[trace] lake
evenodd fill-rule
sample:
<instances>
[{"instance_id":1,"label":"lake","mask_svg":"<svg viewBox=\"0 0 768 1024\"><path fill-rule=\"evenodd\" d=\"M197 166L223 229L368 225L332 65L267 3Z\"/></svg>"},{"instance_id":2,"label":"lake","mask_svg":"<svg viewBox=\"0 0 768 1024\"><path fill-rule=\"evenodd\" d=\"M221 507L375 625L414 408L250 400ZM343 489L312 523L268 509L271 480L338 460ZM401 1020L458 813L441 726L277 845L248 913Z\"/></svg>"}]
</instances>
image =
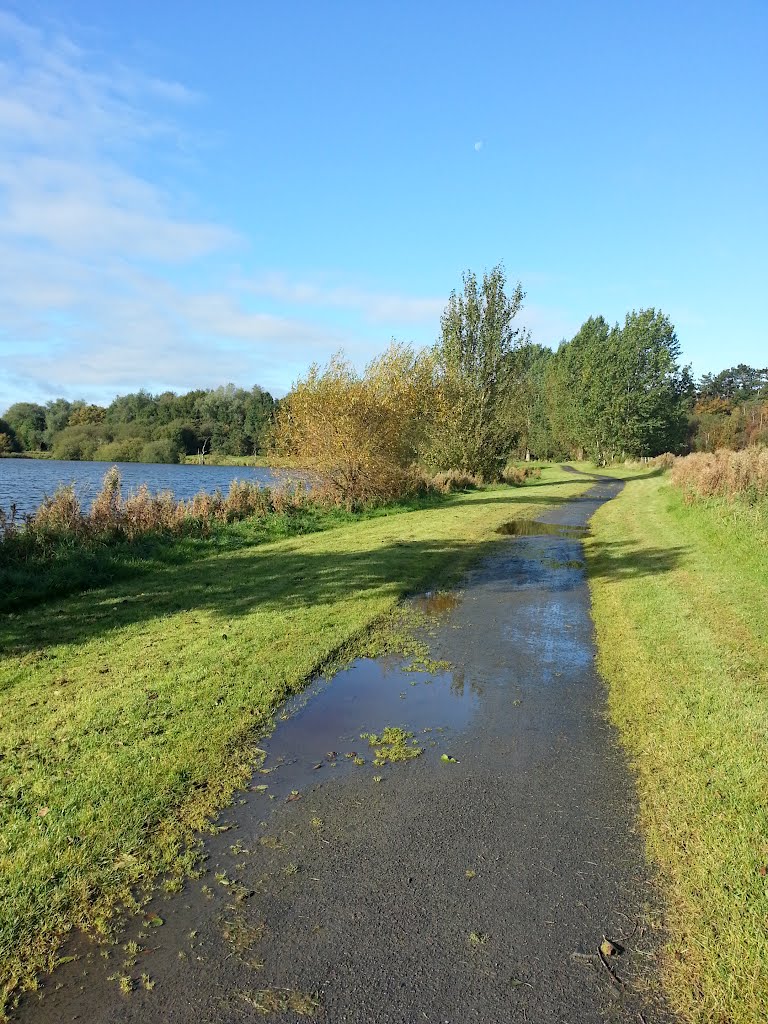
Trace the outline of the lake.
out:
<instances>
[{"instance_id":1,"label":"lake","mask_svg":"<svg viewBox=\"0 0 768 1024\"><path fill-rule=\"evenodd\" d=\"M38 507L45 495L51 495L60 484L74 484L77 494L86 510L100 489L104 476L113 464L98 462L22 459L0 459L0 506L7 511L15 502L18 514L31 513ZM269 486L302 475L288 470L273 470L261 467L122 463L118 463L125 495L145 483L152 492L169 490L179 499L186 499L201 491L212 493L218 488L226 493L232 480L247 480L263 486Z\"/></svg>"}]
</instances>

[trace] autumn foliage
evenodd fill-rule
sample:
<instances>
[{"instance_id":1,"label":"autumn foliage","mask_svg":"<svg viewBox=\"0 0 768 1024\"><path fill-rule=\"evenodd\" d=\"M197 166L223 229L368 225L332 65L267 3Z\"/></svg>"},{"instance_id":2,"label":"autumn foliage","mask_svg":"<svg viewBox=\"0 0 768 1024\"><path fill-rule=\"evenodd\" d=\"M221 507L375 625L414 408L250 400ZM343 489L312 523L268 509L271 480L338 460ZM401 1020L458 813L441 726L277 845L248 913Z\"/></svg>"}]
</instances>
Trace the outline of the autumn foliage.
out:
<instances>
[{"instance_id":1,"label":"autumn foliage","mask_svg":"<svg viewBox=\"0 0 768 1024\"><path fill-rule=\"evenodd\" d=\"M278 451L294 457L311 468L322 486L338 501L348 505L394 497L423 486L423 477L417 468L418 457L426 438L428 425L437 411L431 359L426 355L416 355L410 346L394 344L359 374L341 354L334 356L325 368L313 365L305 378L299 380L282 404L277 417L275 440Z\"/></svg>"}]
</instances>

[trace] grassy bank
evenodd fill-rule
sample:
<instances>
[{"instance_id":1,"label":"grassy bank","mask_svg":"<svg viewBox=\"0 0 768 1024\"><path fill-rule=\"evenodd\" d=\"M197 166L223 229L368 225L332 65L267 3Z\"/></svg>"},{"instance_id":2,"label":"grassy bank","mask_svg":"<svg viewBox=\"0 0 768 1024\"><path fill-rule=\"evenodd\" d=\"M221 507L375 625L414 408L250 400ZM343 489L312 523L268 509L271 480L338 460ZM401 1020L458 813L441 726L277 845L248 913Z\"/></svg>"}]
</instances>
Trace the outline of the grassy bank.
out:
<instances>
[{"instance_id":1,"label":"grassy bank","mask_svg":"<svg viewBox=\"0 0 768 1024\"><path fill-rule=\"evenodd\" d=\"M309 502L229 523L214 519L192 524L188 532L174 536L160 531L147 533L130 539L97 536L90 538L64 536L23 558L14 557L0 544L0 613L19 609L86 590L90 590L158 571L164 566L178 566L209 557L212 551L247 549L259 544L312 533L373 518L434 507L443 499L435 494L405 498L351 512L341 507L325 507Z\"/></svg>"},{"instance_id":2,"label":"grassy bank","mask_svg":"<svg viewBox=\"0 0 768 1024\"><path fill-rule=\"evenodd\" d=\"M268 726L273 709L343 649L354 654L368 628L387 614L404 594L451 581L489 545L501 540L494 529L512 517L536 515L584 490L590 482L549 469L541 481L521 489L501 487L447 497L434 508L348 523L321 532L255 545L211 545L192 559L170 560L114 585L3 617L0 621L2 715L0 731L4 793L0 855L0 976L6 990L28 982L36 968L55 963L56 938L72 925L98 926L134 883L175 867L188 839L249 775L255 738Z\"/></svg>"},{"instance_id":3,"label":"grassy bank","mask_svg":"<svg viewBox=\"0 0 768 1024\"><path fill-rule=\"evenodd\" d=\"M35 459L50 459L53 457L51 452L45 451L27 451L25 452L6 452L0 453L0 458Z\"/></svg>"},{"instance_id":4,"label":"grassy bank","mask_svg":"<svg viewBox=\"0 0 768 1024\"><path fill-rule=\"evenodd\" d=\"M657 863L669 905L669 945L664 968L667 989L674 1005L688 1020L710 1024L752 1024L768 1018L768 687L768 522L752 509L717 500L689 506L664 476L630 480L617 500L604 506L592 520L593 534L587 546L601 669L609 685L610 709L637 772L643 824L650 856Z\"/></svg>"}]
</instances>

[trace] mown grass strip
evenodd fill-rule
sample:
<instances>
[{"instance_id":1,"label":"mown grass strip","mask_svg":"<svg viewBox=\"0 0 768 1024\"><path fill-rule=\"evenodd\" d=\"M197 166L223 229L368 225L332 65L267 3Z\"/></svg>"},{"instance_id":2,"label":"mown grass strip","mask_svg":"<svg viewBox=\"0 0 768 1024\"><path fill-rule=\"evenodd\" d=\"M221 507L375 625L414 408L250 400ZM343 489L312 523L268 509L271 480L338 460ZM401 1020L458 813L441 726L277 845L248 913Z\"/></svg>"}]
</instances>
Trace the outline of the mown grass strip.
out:
<instances>
[{"instance_id":1,"label":"mown grass strip","mask_svg":"<svg viewBox=\"0 0 768 1024\"><path fill-rule=\"evenodd\" d=\"M4 617L0 622L2 718L0 722L0 771L3 783L0 850L0 978L6 993L30 982L36 969L54 964L57 938L73 925L99 927L137 881L183 868L186 844L251 773L255 743L278 705L344 649L350 656L360 650L366 630L390 612L403 595L457 579L470 562L502 539L493 531L509 518L534 516L583 491L591 483L553 469L538 483L519 489L500 487L451 496L434 508L352 523L309 535L248 547L217 544L187 560L168 561L107 587Z\"/></svg>"},{"instance_id":2,"label":"mown grass strip","mask_svg":"<svg viewBox=\"0 0 768 1024\"><path fill-rule=\"evenodd\" d=\"M593 518L587 553L601 669L609 685L609 707L637 774L643 824L650 856L657 863L668 904L669 944L664 962L664 978L673 1006L689 1020L709 1024L752 1024L765 1019L768 1002L768 549L768 524L748 509L720 502L688 506L664 477L630 480L619 498L601 508Z\"/></svg>"}]
</instances>

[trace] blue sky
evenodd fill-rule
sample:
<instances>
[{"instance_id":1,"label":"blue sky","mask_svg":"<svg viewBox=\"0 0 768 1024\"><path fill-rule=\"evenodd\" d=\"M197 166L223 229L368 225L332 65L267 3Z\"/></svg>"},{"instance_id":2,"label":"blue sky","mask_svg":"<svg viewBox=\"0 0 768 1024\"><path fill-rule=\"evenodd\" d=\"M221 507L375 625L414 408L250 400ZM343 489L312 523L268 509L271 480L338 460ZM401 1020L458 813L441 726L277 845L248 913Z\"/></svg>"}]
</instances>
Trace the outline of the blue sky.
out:
<instances>
[{"instance_id":1,"label":"blue sky","mask_svg":"<svg viewBox=\"0 0 768 1024\"><path fill-rule=\"evenodd\" d=\"M586 2L492 3L226 2L0 2L0 405L63 395L104 402L124 391L257 383L280 395L312 360L323 361L340 346L360 365L394 338L427 345L436 338L443 303L468 266L479 271L500 261L528 293L523 317L537 342L555 345L594 313L619 321L630 308L661 307L675 322L685 358L698 374L741 362L768 364L764 303L768 278L768 73L765 60L768 5L758 2Z\"/></svg>"}]
</instances>

